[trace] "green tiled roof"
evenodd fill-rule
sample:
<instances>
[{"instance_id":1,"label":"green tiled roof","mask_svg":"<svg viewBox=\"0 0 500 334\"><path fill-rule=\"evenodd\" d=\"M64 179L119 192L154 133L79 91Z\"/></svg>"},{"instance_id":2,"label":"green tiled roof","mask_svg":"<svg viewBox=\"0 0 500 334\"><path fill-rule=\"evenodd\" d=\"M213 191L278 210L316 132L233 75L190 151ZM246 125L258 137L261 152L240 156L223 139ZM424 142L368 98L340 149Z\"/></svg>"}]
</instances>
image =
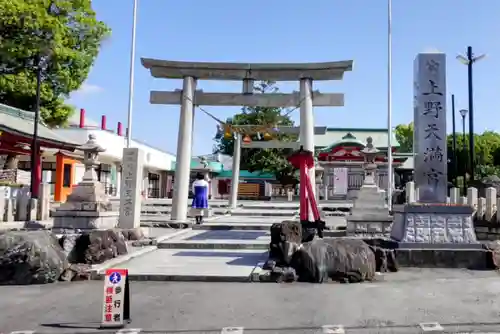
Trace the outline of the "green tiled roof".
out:
<instances>
[{"instance_id":1,"label":"green tiled roof","mask_svg":"<svg viewBox=\"0 0 500 334\"><path fill-rule=\"evenodd\" d=\"M322 135L315 135L314 139L315 141L315 146L324 150L331 149L331 148L340 144L351 143L365 145L367 137L372 137L374 146L378 148L386 148L387 146L388 132L386 128L327 128L326 133ZM395 137L394 132L393 134L392 143L393 147L399 147L399 144Z\"/></svg>"},{"instance_id":2,"label":"green tiled roof","mask_svg":"<svg viewBox=\"0 0 500 334\"><path fill-rule=\"evenodd\" d=\"M211 172L218 173L223 170L223 166L220 162L210 161L208 163L208 170L209 168ZM205 169L197 159L192 159L191 161L190 168L193 169ZM171 170L175 170L176 168L176 162L172 162L171 165Z\"/></svg>"},{"instance_id":3,"label":"green tiled roof","mask_svg":"<svg viewBox=\"0 0 500 334\"><path fill-rule=\"evenodd\" d=\"M252 172L250 172L246 170L241 170L240 173L240 178L249 179L259 179L274 180L275 178L274 174L268 173L263 173L258 171ZM224 170L226 171L221 171L217 176L217 177L226 178L231 178L232 176L232 171L230 170Z\"/></svg>"},{"instance_id":4,"label":"green tiled roof","mask_svg":"<svg viewBox=\"0 0 500 334\"><path fill-rule=\"evenodd\" d=\"M0 129L7 132L11 132L26 136L32 137L34 128L34 112L29 112L2 104L0 104ZM74 147L84 144L72 142L64 138L40 122L38 129L38 135L41 140L66 148L76 148Z\"/></svg>"}]
</instances>

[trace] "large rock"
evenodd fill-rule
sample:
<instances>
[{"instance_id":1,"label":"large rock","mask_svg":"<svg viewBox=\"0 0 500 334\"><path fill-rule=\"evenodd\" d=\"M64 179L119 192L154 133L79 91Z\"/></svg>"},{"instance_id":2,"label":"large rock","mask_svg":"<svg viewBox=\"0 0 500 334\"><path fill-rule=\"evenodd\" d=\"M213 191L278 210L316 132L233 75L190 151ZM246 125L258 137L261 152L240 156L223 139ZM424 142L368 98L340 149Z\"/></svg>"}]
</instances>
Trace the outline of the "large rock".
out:
<instances>
[{"instance_id":1,"label":"large rock","mask_svg":"<svg viewBox=\"0 0 500 334\"><path fill-rule=\"evenodd\" d=\"M94 231L86 232L76 239L74 246L69 256L70 262L74 263L95 264L99 264L123 254L127 254L127 247L126 240L123 234L120 230L96 230Z\"/></svg>"},{"instance_id":2,"label":"large rock","mask_svg":"<svg viewBox=\"0 0 500 334\"><path fill-rule=\"evenodd\" d=\"M484 248L488 251L485 269L496 270L500 269L500 243L499 239L494 241L489 241L484 244Z\"/></svg>"},{"instance_id":3,"label":"large rock","mask_svg":"<svg viewBox=\"0 0 500 334\"><path fill-rule=\"evenodd\" d=\"M0 234L0 284L7 285L44 284L57 281L61 275L68 266L65 254L60 246L57 238L50 231L37 230L39 231L13 231Z\"/></svg>"},{"instance_id":4,"label":"large rock","mask_svg":"<svg viewBox=\"0 0 500 334\"><path fill-rule=\"evenodd\" d=\"M397 272L399 269L399 265L396 256L395 250L398 246L398 243L394 241L385 239L374 239L364 239L364 242L368 244L375 255L376 261L376 271L381 273L388 272Z\"/></svg>"},{"instance_id":5,"label":"large rock","mask_svg":"<svg viewBox=\"0 0 500 334\"><path fill-rule=\"evenodd\" d=\"M131 241L136 241L144 239L145 237L143 230L140 228L134 228L130 229L122 229L121 231L125 239Z\"/></svg>"},{"instance_id":6,"label":"large rock","mask_svg":"<svg viewBox=\"0 0 500 334\"><path fill-rule=\"evenodd\" d=\"M70 264L68 268L62 273L59 279L61 281L77 281L90 280L91 278L91 265L85 264Z\"/></svg>"},{"instance_id":7,"label":"large rock","mask_svg":"<svg viewBox=\"0 0 500 334\"><path fill-rule=\"evenodd\" d=\"M295 270L299 281L315 283L322 283L331 280L346 283L352 283L366 281L370 281L375 278L376 266L376 262L375 255L368 244L359 239L335 238L318 239L298 245L294 245L288 246L296 249L290 260L290 266Z\"/></svg>"}]
</instances>

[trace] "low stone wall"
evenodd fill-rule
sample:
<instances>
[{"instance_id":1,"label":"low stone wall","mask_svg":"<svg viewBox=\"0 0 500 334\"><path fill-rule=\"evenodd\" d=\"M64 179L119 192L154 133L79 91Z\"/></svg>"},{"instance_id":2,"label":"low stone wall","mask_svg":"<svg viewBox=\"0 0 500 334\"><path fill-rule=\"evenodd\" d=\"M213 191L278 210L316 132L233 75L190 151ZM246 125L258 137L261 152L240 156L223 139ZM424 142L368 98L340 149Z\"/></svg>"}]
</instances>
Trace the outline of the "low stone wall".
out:
<instances>
[{"instance_id":1,"label":"low stone wall","mask_svg":"<svg viewBox=\"0 0 500 334\"><path fill-rule=\"evenodd\" d=\"M496 188L490 187L484 189L485 197L478 197L478 189L474 187L469 187L467 190L467 196L460 196L462 190L454 187L449 189L449 196L447 202L451 205L455 204L464 205L470 205L474 210L473 216L475 228L478 240L500 240L500 213L498 213L498 208L500 208L500 198ZM406 203L414 203L418 202L419 194L414 182L408 182L405 189Z\"/></svg>"},{"instance_id":2,"label":"low stone wall","mask_svg":"<svg viewBox=\"0 0 500 334\"><path fill-rule=\"evenodd\" d=\"M39 220L44 221L50 218L50 184L41 184L39 198L35 199L30 198L28 189L22 191L20 190L16 193L15 197L9 196L4 192L0 192L0 222L11 222L22 221Z\"/></svg>"},{"instance_id":3,"label":"low stone wall","mask_svg":"<svg viewBox=\"0 0 500 334\"><path fill-rule=\"evenodd\" d=\"M483 241L489 241L500 240L500 223L496 222L491 222L483 220L477 220L474 222L476 235L478 240Z\"/></svg>"}]
</instances>

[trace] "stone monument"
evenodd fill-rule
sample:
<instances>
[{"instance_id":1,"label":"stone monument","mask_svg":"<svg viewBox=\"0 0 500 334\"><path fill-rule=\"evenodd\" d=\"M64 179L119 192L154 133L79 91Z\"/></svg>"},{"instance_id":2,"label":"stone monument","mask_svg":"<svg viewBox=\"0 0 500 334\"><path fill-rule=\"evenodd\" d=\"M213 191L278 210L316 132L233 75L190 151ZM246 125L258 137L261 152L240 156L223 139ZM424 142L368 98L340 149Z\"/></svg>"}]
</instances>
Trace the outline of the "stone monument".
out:
<instances>
[{"instance_id":1,"label":"stone monument","mask_svg":"<svg viewBox=\"0 0 500 334\"><path fill-rule=\"evenodd\" d=\"M120 193L120 203L119 224L120 228L135 228L140 227L141 204L142 200L141 192L144 167L144 152L138 148L123 148L122 169L122 179Z\"/></svg>"},{"instance_id":2,"label":"stone monument","mask_svg":"<svg viewBox=\"0 0 500 334\"><path fill-rule=\"evenodd\" d=\"M388 207L385 200L384 192L380 191L375 179L377 165L375 162L376 156L380 154L379 150L374 147L372 138L368 136L366 147L361 151L364 156L364 181L362 186L359 191L350 214L347 218L347 235L354 235L376 237L389 237L393 220L389 213Z\"/></svg>"},{"instance_id":3,"label":"stone monument","mask_svg":"<svg viewBox=\"0 0 500 334\"><path fill-rule=\"evenodd\" d=\"M414 64L414 132L415 171L415 185L419 195L418 202L402 206L393 206L394 222L391 238L402 243L417 244L477 244L472 218L473 208L466 205L447 204L448 183L447 166L446 97L446 55L442 53L424 53L417 55Z\"/></svg>"},{"instance_id":4,"label":"stone monument","mask_svg":"<svg viewBox=\"0 0 500 334\"><path fill-rule=\"evenodd\" d=\"M84 157L83 162L85 166L85 172L82 181L76 185L71 194L67 197L67 201L59 206L53 214L54 220L53 228L56 230L73 229L89 230L90 229L108 229L115 228L118 223L118 212L112 211L112 207L103 185L97 180L97 176L94 168L98 161L98 154L105 150L97 144L94 135L90 133L88 142L77 148L84 152Z\"/></svg>"}]
</instances>

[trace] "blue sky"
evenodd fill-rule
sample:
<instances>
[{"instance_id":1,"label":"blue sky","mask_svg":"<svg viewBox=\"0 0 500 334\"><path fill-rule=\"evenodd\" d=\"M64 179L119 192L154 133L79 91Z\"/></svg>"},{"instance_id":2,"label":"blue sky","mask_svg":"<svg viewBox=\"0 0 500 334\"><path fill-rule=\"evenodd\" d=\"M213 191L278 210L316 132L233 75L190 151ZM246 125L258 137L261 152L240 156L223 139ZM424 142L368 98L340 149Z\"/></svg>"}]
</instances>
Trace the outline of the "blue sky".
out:
<instances>
[{"instance_id":1,"label":"blue sky","mask_svg":"<svg viewBox=\"0 0 500 334\"><path fill-rule=\"evenodd\" d=\"M146 57L175 60L251 62L312 62L354 59L353 72L347 72L343 81L314 83L314 88L324 92L345 92L345 108L315 108L315 125L338 127L385 127L387 106L387 5L385 0L266 0L241 1L217 0L212 1L192 0L139 0L137 31L137 48L133 136L152 145L175 153L176 149L179 107L149 105L149 90L178 90L183 86L180 81L155 79L140 65L140 57ZM456 95L457 109L467 108L467 68L454 58L459 53L463 53L470 44L477 54L487 53L488 57L475 65L474 79L475 95L475 131L500 130L500 122L496 122L497 108L495 101L499 93L500 75L499 61L500 51L498 18L500 0L393 0L393 124L406 123L412 120L412 96L413 60L418 52L437 50L447 53L447 91ZM88 116L98 121L103 113L108 116L108 127L115 128L118 121L127 122L129 63L133 0L93 0L94 7L99 18L111 27L112 35L105 43L85 86L71 98L72 103L79 108L86 108ZM193 154L211 153L216 123L201 112L196 112ZM201 81L197 87L206 91L225 92L241 92L241 82L222 83ZM227 118L239 110L232 108L203 108L223 119ZM286 93L298 89L298 83L286 83L279 88ZM298 122L298 110L291 115ZM451 114L451 103L447 103L449 115ZM451 115L447 126L451 132Z\"/></svg>"}]
</instances>

